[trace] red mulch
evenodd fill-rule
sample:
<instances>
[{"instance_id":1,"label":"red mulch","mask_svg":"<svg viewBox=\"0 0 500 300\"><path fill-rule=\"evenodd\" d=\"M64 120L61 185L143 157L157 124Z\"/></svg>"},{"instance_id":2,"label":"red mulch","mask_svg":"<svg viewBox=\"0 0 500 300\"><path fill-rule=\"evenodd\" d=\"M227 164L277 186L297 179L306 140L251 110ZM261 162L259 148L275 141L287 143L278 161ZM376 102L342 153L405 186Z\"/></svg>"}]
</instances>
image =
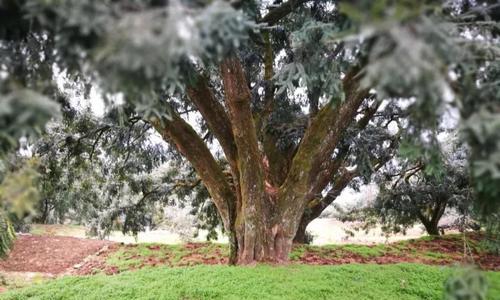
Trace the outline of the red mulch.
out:
<instances>
[{"instance_id":1,"label":"red mulch","mask_svg":"<svg viewBox=\"0 0 500 300\"><path fill-rule=\"evenodd\" d=\"M406 262L411 263L419 263L433 265L473 264L484 270L500 271L500 256L494 254L480 253L475 249L471 249L470 253L464 257L463 252L463 245L461 239L436 238L433 240L416 240L406 247L401 247L397 253L386 252L382 255L365 257L355 253L343 252L339 255L335 255L335 249L329 253L324 253L313 251L306 251L298 260L299 263L313 265L332 265L356 263L364 263L389 264ZM477 234L469 234L468 239L476 243L481 240L481 236ZM445 255L440 258L435 258L423 256L425 252L430 252Z\"/></svg>"},{"instance_id":2,"label":"red mulch","mask_svg":"<svg viewBox=\"0 0 500 300\"><path fill-rule=\"evenodd\" d=\"M311 265L335 265L356 263L357 264L391 264L407 262L412 263L420 263L434 265L448 265L454 262L461 262L461 259L453 260L448 260L444 259L434 260L416 257L412 257L403 255L385 254L381 256L366 257L353 253L347 253L339 257L326 257L316 253L307 252L299 259L299 263Z\"/></svg>"},{"instance_id":3,"label":"red mulch","mask_svg":"<svg viewBox=\"0 0 500 300\"><path fill-rule=\"evenodd\" d=\"M0 271L33 272L40 272L54 274L59 274L63 273L69 268L81 262L88 256L94 254L107 245L113 244L112 242L99 240L83 239L59 236L18 236L12 249L7 259L0 261Z\"/></svg>"}]
</instances>

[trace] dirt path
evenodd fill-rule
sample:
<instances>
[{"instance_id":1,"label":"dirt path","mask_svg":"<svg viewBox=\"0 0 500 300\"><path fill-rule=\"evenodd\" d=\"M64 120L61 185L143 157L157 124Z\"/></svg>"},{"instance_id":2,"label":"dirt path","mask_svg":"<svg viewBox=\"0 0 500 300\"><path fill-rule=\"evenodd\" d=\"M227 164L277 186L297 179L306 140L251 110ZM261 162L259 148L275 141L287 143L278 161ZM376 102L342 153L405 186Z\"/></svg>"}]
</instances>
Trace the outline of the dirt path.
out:
<instances>
[{"instance_id":1,"label":"dirt path","mask_svg":"<svg viewBox=\"0 0 500 300\"><path fill-rule=\"evenodd\" d=\"M112 242L99 240L95 240L58 236L18 236L12 249L7 259L0 261L0 271L7 272L36 272L56 275L64 273L67 269L81 262L90 255L94 254L107 245L113 244Z\"/></svg>"}]
</instances>

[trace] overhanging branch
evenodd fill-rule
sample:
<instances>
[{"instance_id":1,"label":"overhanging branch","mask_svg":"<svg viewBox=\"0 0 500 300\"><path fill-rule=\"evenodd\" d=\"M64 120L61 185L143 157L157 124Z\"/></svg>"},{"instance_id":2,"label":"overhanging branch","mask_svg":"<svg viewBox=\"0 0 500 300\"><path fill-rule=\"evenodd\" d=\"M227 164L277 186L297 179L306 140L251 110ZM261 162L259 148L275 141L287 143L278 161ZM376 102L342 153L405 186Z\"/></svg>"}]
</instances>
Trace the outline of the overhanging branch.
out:
<instances>
[{"instance_id":1,"label":"overhanging branch","mask_svg":"<svg viewBox=\"0 0 500 300\"><path fill-rule=\"evenodd\" d=\"M345 77L343 81L343 85L346 96L346 100L341 104L334 105L330 104L325 105L311 122L303 137L293 161L287 177L280 189L282 194L281 198L285 201L293 201L297 205L303 205L315 197L312 191L318 173L322 170L322 166L325 161L329 161L332 154L345 131L353 121L359 107L368 94L368 89L359 89L358 66L349 72ZM299 195L292 197L286 195Z\"/></svg>"},{"instance_id":2,"label":"overhanging branch","mask_svg":"<svg viewBox=\"0 0 500 300\"><path fill-rule=\"evenodd\" d=\"M162 137L179 151L192 165L208 190L224 222L228 230L230 225L229 209L229 205L236 202L235 195L226 178L223 172L206 145L191 126L178 115L172 111L170 120L165 119L161 120L157 119L152 120L151 122L155 129L160 133Z\"/></svg>"},{"instance_id":3,"label":"overhanging branch","mask_svg":"<svg viewBox=\"0 0 500 300\"><path fill-rule=\"evenodd\" d=\"M257 199L262 198L262 194L264 190L262 160L259 150L255 124L253 119L251 107L251 95L247 83L244 71L239 59L235 56L230 56L223 61L220 67L224 88L226 106L229 112L229 117L232 127L233 134L238 153L238 167L240 178L240 187L242 195L248 199ZM250 195L255 193L259 195Z\"/></svg>"},{"instance_id":4,"label":"overhanging branch","mask_svg":"<svg viewBox=\"0 0 500 300\"><path fill-rule=\"evenodd\" d=\"M237 173L237 168L236 164L237 160L237 150L233 135L229 118L222 104L218 102L215 96L209 86L208 79L201 75L199 75L195 80L194 84L187 86L187 95L197 108L207 123L210 130L218 140L233 171Z\"/></svg>"}]
</instances>

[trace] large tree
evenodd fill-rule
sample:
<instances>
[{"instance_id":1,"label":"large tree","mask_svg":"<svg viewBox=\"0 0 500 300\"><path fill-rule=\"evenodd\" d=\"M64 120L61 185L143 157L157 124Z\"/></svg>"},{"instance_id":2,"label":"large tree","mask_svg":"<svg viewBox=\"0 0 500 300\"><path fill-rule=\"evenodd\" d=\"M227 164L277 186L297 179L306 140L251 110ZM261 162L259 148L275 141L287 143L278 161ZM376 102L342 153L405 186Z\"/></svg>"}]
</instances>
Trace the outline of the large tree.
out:
<instances>
[{"instance_id":1,"label":"large tree","mask_svg":"<svg viewBox=\"0 0 500 300\"><path fill-rule=\"evenodd\" d=\"M70 76L99 86L107 95L112 94L135 108L125 119L138 117L155 128L158 133L190 163L205 186L230 237L231 262L286 261L297 231L302 232L353 178L363 174L365 178L386 162L400 135L388 133L387 127L410 113L426 127L431 127L442 106L443 93L449 85L447 68L455 62L449 59L448 51L456 51L457 58L466 54L451 38L456 33L448 27L456 11L438 1L415 2L359 1L350 4L340 1L197 1L74 1L5 1L2 5L3 24L2 39L6 48L15 50L20 43L26 47L40 44L45 51L39 65L51 62ZM187 117L192 110L202 119L200 128L195 128ZM410 104L400 108L401 99L407 99Z\"/></svg>"}]
</instances>

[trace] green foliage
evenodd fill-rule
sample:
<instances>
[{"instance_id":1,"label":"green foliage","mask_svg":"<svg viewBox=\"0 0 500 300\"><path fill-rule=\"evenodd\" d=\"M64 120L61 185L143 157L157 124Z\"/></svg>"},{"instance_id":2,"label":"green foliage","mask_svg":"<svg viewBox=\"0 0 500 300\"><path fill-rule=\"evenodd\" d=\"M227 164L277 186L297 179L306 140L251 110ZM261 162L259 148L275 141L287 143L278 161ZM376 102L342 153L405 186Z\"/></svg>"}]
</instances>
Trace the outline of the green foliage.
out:
<instances>
[{"instance_id":1,"label":"green foliage","mask_svg":"<svg viewBox=\"0 0 500 300\"><path fill-rule=\"evenodd\" d=\"M348 15L352 22L351 32L356 33L355 38L363 38L372 42L368 53L370 62L367 66L363 80L367 86L377 89L377 93L383 97L404 97L412 100L410 107L411 113L409 121L415 128L412 135L417 136L426 130L437 129L439 117L449 103L460 110L465 138L471 149L471 160L479 212L486 216L497 213L500 206L498 175L498 154L500 150L498 143L498 108L500 97L498 90L499 67L498 60L500 53L498 38L499 11L495 1L448 1L443 4L441 1L378 1L357 1L353 3L341 3L340 11ZM353 40L352 37L339 36L333 41L346 40Z\"/></svg>"},{"instance_id":2,"label":"green foliage","mask_svg":"<svg viewBox=\"0 0 500 300\"><path fill-rule=\"evenodd\" d=\"M447 279L445 286L445 293L444 300L463 300L467 299L474 300L480 300L487 299L488 291L488 282L485 276L477 270L471 269L469 270L462 270L459 272L457 272Z\"/></svg>"},{"instance_id":3,"label":"green foliage","mask_svg":"<svg viewBox=\"0 0 500 300\"><path fill-rule=\"evenodd\" d=\"M369 203L363 208L354 208L342 213L342 218L346 220L358 220L363 222L362 227L366 230L378 224L382 224L382 230L388 233L404 232L416 223L422 223L430 235L439 235L438 225L441 218L447 211L455 211L462 217L457 222L463 229L467 227L472 212L473 200L473 192L470 183L467 161L468 154L466 149L455 144L454 138L449 138L435 146L427 148L418 148L407 142L402 144L400 155L390 162L382 172L376 176L376 180L381 190L373 203Z\"/></svg>"},{"instance_id":4,"label":"green foliage","mask_svg":"<svg viewBox=\"0 0 500 300\"><path fill-rule=\"evenodd\" d=\"M116 108L111 108L103 118L94 117L89 111L76 112L72 111L66 112L64 122L51 124L47 134L35 144L35 155L40 161L39 169L42 176L40 182L41 201L38 206L38 221L47 223L62 222L68 218L87 225L92 233L104 236L114 229L118 229L135 234L146 226L154 225L152 215L158 208L155 204L168 201L167 192L170 188L163 180L163 174L152 174L152 172L166 161L167 153L161 145L151 143L150 126L132 113L128 118L125 112L118 113ZM124 119L121 123L117 118Z\"/></svg>"},{"instance_id":5,"label":"green foliage","mask_svg":"<svg viewBox=\"0 0 500 300\"><path fill-rule=\"evenodd\" d=\"M8 253L12 246L13 242L15 238L15 234L13 226L9 218L5 214L4 212L0 212L0 257L3 257Z\"/></svg>"},{"instance_id":6,"label":"green foliage","mask_svg":"<svg viewBox=\"0 0 500 300\"><path fill-rule=\"evenodd\" d=\"M431 143L423 143L419 140L409 139L402 141L398 149L400 158L409 162L417 163L420 162L426 162L423 171L426 175L437 178L441 178L446 175L446 170L444 170L443 162L447 158L443 158L443 154L438 143L435 139L436 135L433 134Z\"/></svg>"},{"instance_id":7,"label":"green foliage","mask_svg":"<svg viewBox=\"0 0 500 300\"><path fill-rule=\"evenodd\" d=\"M39 194L37 186L39 175L36 169L37 160L30 160L26 162L21 162L22 164L19 168L8 171L3 174L3 179L0 183L0 256L6 255L12 245L15 236L14 227L23 224L25 218L34 212L34 208L39 198Z\"/></svg>"},{"instance_id":8,"label":"green foliage","mask_svg":"<svg viewBox=\"0 0 500 300\"><path fill-rule=\"evenodd\" d=\"M46 95L51 92L50 85L40 78L52 75L51 69L50 55L46 55L40 36L34 34L21 43L12 43L9 39L16 38L18 32L12 34L11 29L22 31L24 28L9 23L19 17L19 12L16 8L17 3L2 1L0 5L0 10L4 16L4 9L12 9L0 23L0 54L2 58L0 80L0 224L0 255L5 256L13 242L15 223L22 222L23 218L33 210L33 206L37 199L38 193L34 182L38 175L32 162L20 167L10 168L11 161L14 152L19 150L21 137L29 142L33 141L43 132L45 124L51 119L58 116L60 106Z\"/></svg>"},{"instance_id":9,"label":"green foliage","mask_svg":"<svg viewBox=\"0 0 500 300\"><path fill-rule=\"evenodd\" d=\"M6 175L0 186L0 201L2 209L19 218L21 218L26 214L32 213L36 202L39 198L39 193L37 187L37 183L39 178L39 174L36 170L36 160L31 160L23 164L21 168L8 173Z\"/></svg>"},{"instance_id":10,"label":"green foliage","mask_svg":"<svg viewBox=\"0 0 500 300\"><path fill-rule=\"evenodd\" d=\"M369 62L364 69L362 83L366 87L376 89L378 95L382 98L398 97L408 99L412 101L410 108L412 119L420 127L434 128L436 124L435 120L442 114L444 105L443 96L449 87L447 83L446 74L448 59L445 55L455 54L457 61L465 55L463 51L457 52L458 46L454 45L449 28L443 25L447 17L442 10L442 4L438 1L394 1L378 0L376 1L358 1L354 3L341 3L339 8L340 12L345 13L352 21L349 29L332 37L333 43L343 41L355 47L359 38L367 41L360 51L366 55ZM442 54L441 47L446 47L447 52Z\"/></svg>"},{"instance_id":11,"label":"green foliage","mask_svg":"<svg viewBox=\"0 0 500 300\"><path fill-rule=\"evenodd\" d=\"M32 19L43 27L54 32L57 37L53 44L63 59L62 63L72 74L80 75L82 71L89 77L95 77L105 91L124 93L126 101L134 104L137 112L144 115L145 120L153 116L168 116L165 97L179 96L183 90L185 83L191 79L192 64L215 64L228 53L241 46L248 36L248 32L254 25L242 11L236 10L225 1L212 1L199 5L192 5L191 1L174 1L161 5L152 1L140 1L130 0L118 2L108 1L27 1L25 7ZM85 72L86 64L91 64L95 72Z\"/></svg>"},{"instance_id":12,"label":"green foliage","mask_svg":"<svg viewBox=\"0 0 500 300\"><path fill-rule=\"evenodd\" d=\"M0 154L4 154L18 147L18 142L21 137L36 137L43 131L45 123L55 116L59 111L58 105L53 101L46 97L31 90L25 89L13 91L6 95L0 95L1 100L0 103Z\"/></svg>"},{"instance_id":13,"label":"green foliage","mask_svg":"<svg viewBox=\"0 0 500 300\"><path fill-rule=\"evenodd\" d=\"M294 61L283 66L275 76L276 85L280 87L277 91L277 95L286 91L293 92L298 87L305 87L310 94L317 90L320 94L316 96L317 97L323 96L336 101L343 101L345 97L340 78L341 71L345 71L347 64L342 56L342 47L336 44L325 43L324 39L328 37L328 33L336 30L336 24L330 24L307 19L303 25L297 30L293 32L291 46L294 52ZM325 52L333 56L338 55L339 60L334 59L325 61L324 56Z\"/></svg>"},{"instance_id":14,"label":"green foliage","mask_svg":"<svg viewBox=\"0 0 500 300\"><path fill-rule=\"evenodd\" d=\"M443 297L442 286L447 276L452 273L452 269L444 267L407 264L395 265L357 265L335 266L290 266L286 267L260 266L250 268L242 267L202 266L186 268L152 268L110 276L99 275L88 277L67 277L49 282L45 284L3 294L0 299L126 299L279 299L289 299L292 294L294 299L321 299L326 298L347 299L439 299ZM493 286L500 284L500 273L488 272L486 276ZM488 299L494 299L497 290L491 288Z\"/></svg>"},{"instance_id":15,"label":"green foliage","mask_svg":"<svg viewBox=\"0 0 500 300\"><path fill-rule=\"evenodd\" d=\"M398 1L384 0L376 0L372 1L358 1L353 4L346 2L339 3L339 11L349 16L350 19L356 24L367 26L374 24L376 25L380 24L381 25L388 22L394 22L405 21L413 17L420 16L424 10L433 7L429 5L430 1L419 1L417 2L409 0Z\"/></svg>"},{"instance_id":16,"label":"green foliage","mask_svg":"<svg viewBox=\"0 0 500 300\"><path fill-rule=\"evenodd\" d=\"M151 200L164 203L171 202L173 194L190 203L211 232L220 219L204 188L192 185L194 174L189 167L157 178L150 175L161 162L150 155L158 154L145 139L134 140L152 116L167 116L174 110L187 120L196 108L185 95L184 88L193 83L194 71L207 77L217 100L222 102L223 98L218 61L229 54L236 54L241 59L252 95L252 108L256 113L264 110L267 96L272 96L272 106L279 107L258 125L271 134L284 158L295 151L314 112L328 103L337 103L345 98L342 79L352 74L370 94L356 115L356 121L370 111L370 104L384 104L364 130L352 127L344 133L335 154L347 148L344 168L352 167L366 183L370 180L377 162L385 162L394 154L388 146L403 136L416 147L405 146L401 151L412 161L425 160L425 168L421 177L436 191L445 178L435 140L427 147L422 147L422 137L438 131L445 111L451 106L458 108L464 124L465 140L471 148L471 166L480 210L486 215L498 213L498 132L495 120L498 116L498 12L492 1L395 1L391 0L359 1L308 1L295 7L270 26L256 25L269 3L261 1L163 1L94 1L90 0L48 1L1 1L1 15L10 16L0 20L0 47L3 58L0 92L9 96L12 91L28 89L56 98L55 70L59 70L74 92L76 83L91 86L102 92L111 116L100 120L76 116L77 122L62 125L56 133L58 143L44 142L47 153L42 154L45 182L42 187L45 203L57 203L60 216L74 208L94 227L106 233L120 217L126 216L122 227L137 233L147 222L154 207ZM217 144L205 121L201 120L197 129L211 147ZM270 79L263 76L264 60L269 53L273 53L272 63L274 76ZM396 206L388 210L409 212L411 201L403 201L404 208ZM177 167L186 162L173 153L171 166ZM390 123L398 125L398 134L391 136L388 129ZM176 187L174 183L181 180L187 182L188 190ZM222 169L227 168L225 159L216 153ZM413 187L409 184L398 191L404 194ZM414 196L427 191L413 189Z\"/></svg>"},{"instance_id":17,"label":"green foliage","mask_svg":"<svg viewBox=\"0 0 500 300\"><path fill-rule=\"evenodd\" d=\"M500 217L499 213L492 213L482 217L482 221L487 233L486 237L484 241L482 241L482 247L486 248L490 253L495 253L500 256L500 222L498 222Z\"/></svg>"},{"instance_id":18,"label":"green foliage","mask_svg":"<svg viewBox=\"0 0 500 300\"><path fill-rule=\"evenodd\" d=\"M500 120L499 115L486 110L482 110L472 115L465 125L466 130L466 134L470 141L478 150L474 151L473 155L475 159L472 164L472 170L473 174L476 179L475 185L478 196L482 200L480 204L479 209L484 212L488 211L491 212L497 211L497 201L500 196L500 184L499 186L500 171L499 167L500 161L500 153L496 149L498 146L498 140L500 140Z\"/></svg>"}]
</instances>

